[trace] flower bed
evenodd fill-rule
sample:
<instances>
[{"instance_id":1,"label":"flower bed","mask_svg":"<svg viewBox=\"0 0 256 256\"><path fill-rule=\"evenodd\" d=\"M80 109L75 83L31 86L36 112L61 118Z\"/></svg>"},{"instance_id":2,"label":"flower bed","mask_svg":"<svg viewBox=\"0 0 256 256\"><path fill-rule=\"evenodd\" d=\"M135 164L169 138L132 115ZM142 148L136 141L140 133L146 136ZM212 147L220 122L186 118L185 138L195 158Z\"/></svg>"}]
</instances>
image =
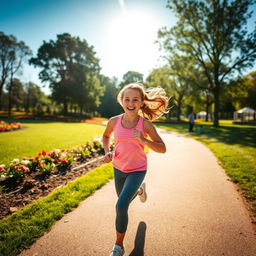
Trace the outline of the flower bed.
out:
<instances>
[{"instance_id":1,"label":"flower bed","mask_svg":"<svg viewBox=\"0 0 256 256\"><path fill-rule=\"evenodd\" d=\"M57 188L65 185L76 178L86 174L90 170L102 165L102 161L98 157L104 153L102 144L99 139L95 139L91 142L87 142L85 145L69 150L64 149L60 150L56 149L49 152L41 151L37 156L33 157L18 159L14 159L9 166L0 165L0 219L5 217L20 209L41 197L48 195L52 191ZM113 142L111 146L113 150Z\"/></svg>"},{"instance_id":2,"label":"flower bed","mask_svg":"<svg viewBox=\"0 0 256 256\"><path fill-rule=\"evenodd\" d=\"M23 181L30 174L35 172L39 172L43 174L48 174L50 175L52 171L56 170L67 169L73 164L77 162L81 162L85 160L90 157L92 157L96 154L103 154L103 146L99 139L95 139L91 142L87 142L86 144L76 148L72 148L71 150L64 149L60 150L59 149L55 149L49 152L48 153L44 150L38 153L37 157L23 157L22 160L16 159L12 160L9 166L5 166L4 164L0 165L0 180L2 181L6 180L10 181L14 183L16 182Z\"/></svg>"},{"instance_id":3,"label":"flower bed","mask_svg":"<svg viewBox=\"0 0 256 256\"><path fill-rule=\"evenodd\" d=\"M5 132L15 130L20 129L22 128L22 124L18 122L13 122L9 123L2 121L0 121L0 132Z\"/></svg>"}]
</instances>

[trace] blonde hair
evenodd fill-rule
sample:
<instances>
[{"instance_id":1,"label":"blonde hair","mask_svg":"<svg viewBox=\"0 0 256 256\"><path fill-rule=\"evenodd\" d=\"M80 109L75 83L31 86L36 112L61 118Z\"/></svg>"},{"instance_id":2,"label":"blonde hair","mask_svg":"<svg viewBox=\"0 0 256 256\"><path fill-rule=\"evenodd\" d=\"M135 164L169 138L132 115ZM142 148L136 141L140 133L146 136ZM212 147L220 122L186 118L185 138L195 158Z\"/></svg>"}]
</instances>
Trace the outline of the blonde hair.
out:
<instances>
[{"instance_id":1,"label":"blonde hair","mask_svg":"<svg viewBox=\"0 0 256 256\"><path fill-rule=\"evenodd\" d=\"M168 102L169 100L164 89L160 87L156 87L145 89L142 83L135 82L137 83L132 83L127 85L122 88L117 97L118 103L122 106L123 95L124 95L125 90L130 89L134 89L138 91L140 93L142 101L144 101L144 105L143 105L138 113L149 120L153 120L158 118L164 114L169 112L168 107Z\"/></svg>"}]
</instances>

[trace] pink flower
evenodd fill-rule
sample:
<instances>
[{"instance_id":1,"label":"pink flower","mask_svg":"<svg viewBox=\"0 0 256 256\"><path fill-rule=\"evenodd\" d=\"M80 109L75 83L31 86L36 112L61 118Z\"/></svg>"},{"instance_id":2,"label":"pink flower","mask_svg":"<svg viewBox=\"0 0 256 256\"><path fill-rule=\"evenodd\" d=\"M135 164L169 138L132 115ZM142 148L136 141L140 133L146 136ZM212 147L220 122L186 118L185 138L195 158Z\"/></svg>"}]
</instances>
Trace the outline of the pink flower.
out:
<instances>
[{"instance_id":1,"label":"pink flower","mask_svg":"<svg viewBox=\"0 0 256 256\"><path fill-rule=\"evenodd\" d=\"M26 166L22 165L21 168L22 170L26 171L27 167L26 169Z\"/></svg>"}]
</instances>

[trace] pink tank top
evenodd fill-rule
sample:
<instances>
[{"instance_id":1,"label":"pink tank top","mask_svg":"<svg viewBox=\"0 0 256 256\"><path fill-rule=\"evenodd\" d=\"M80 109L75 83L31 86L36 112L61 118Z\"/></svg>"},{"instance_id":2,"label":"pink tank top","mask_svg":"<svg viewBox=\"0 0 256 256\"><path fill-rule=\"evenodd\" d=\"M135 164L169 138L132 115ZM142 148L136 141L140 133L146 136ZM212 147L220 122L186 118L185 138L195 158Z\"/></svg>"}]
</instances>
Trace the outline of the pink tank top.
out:
<instances>
[{"instance_id":1,"label":"pink tank top","mask_svg":"<svg viewBox=\"0 0 256 256\"><path fill-rule=\"evenodd\" d=\"M115 142L115 146L113 162L113 166L117 169L123 172L128 173L138 171L143 171L147 170L147 158L144 152L144 145L139 142L133 135L133 131L136 129L141 131L146 138L146 134L144 131L143 124L144 118L140 117L135 127L133 128L123 128L121 121L124 115L122 114L118 116L115 126L113 130Z\"/></svg>"}]
</instances>

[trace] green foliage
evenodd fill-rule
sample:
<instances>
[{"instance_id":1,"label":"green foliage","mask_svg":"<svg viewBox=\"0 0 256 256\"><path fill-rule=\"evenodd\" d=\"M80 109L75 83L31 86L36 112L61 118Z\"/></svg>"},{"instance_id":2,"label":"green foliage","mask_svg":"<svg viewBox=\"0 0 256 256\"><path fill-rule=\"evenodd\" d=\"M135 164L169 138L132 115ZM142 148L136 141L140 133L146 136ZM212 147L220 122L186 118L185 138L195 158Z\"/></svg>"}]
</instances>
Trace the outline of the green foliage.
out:
<instances>
[{"instance_id":1,"label":"green foliage","mask_svg":"<svg viewBox=\"0 0 256 256\"><path fill-rule=\"evenodd\" d=\"M143 82L143 74L140 73L135 71L129 71L123 75L123 79L119 86L121 88L122 88L126 85L132 83L139 82Z\"/></svg>"},{"instance_id":2,"label":"green foliage","mask_svg":"<svg viewBox=\"0 0 256 256\"><path fill-rule=\"evenodd\" d=\"M256 29L251 33L247 32L246 23L253 13L249 11L250 5L254 4L254 0L232 0L212 1L168 0L167 8L171 9L175 13L178 20L175 26L170 29L165 28L159 31L159 36L161 47L167 51L167 58L172 58L174 54L192 58L196 61L196 66L202 70L209 83L209 88L214 98L214 125L218 127L219 105L219 99L222 92L222 88L230 78L237 71L242 71L246 68L252 66L256 58Z\"/></svg>"},{"instance_id":3,"label":"green foliage","mask_svg":"<svg viewBox=\"0 0 256 256\"><path fill-rule=\"evenodd\" d=\"M8 78L14 79L13 78L14 74L18 72L20 69L22 64L25 60L27 56L31 55L32 53L29 47L22 41L17 41L16 37L12 35L6 35L2 32L0 32L0 54L1 58L0 65L0 78L1 76L0 83L0 109L1 107L1 99L3 88L6 83ZM8 88L11 94L12 87L10 85Z\"/></svg>"},{"instance_id":4,"label":"green foliage","mask_svg":"<svg viewBox=\"0 0 256 256\"><path fill-rule=\"evenodd\" d=\"M100 76L102 87L103 85L105 89L104 94L100 99L101 104L100 105L97 110L99 112L102 117L106 117L109 118L116 115L120 114L122 111L122 109L120 105L117 101L117 96L119 91L117 83L118 83L117 78L110 78L102 75Z\"/></svg>"},{"instance_id":5,"label":"green foliage","mask_svg":"<svg viewBox=\"0 0 256 256\"><path fill-rule=\"evenodd\" d=\"M69 182L67 186L57 189L46 197L38 200L31 204L23 208L23 209L0 221L0 240L1 256L12 256L16 255L24 249L31 245L35 240L44 234L44 232L48 231L54 223L56 221L79 205L79 203L97 190L111 179L113 178L113 168L111 164L109 164L98 168L79 178L71 182Z\"/></svg>"},{"instance_id":6,"label":"green foliage","mask_svg":"<svg viewBox=\"0 0 256 256\"><path fill-rule=\"evenodd\" d=\"M253 109L256 109L256 72L251 72L245 76L232 81L228 84L228 87L226 92L226 96L233 101L237 109L245 107L249 107Z\"/></svg>"},{"instance_id":7,"label":"green foliage","mask_svg":"<svg viewBox=\"0 0 256 256\"><path fill-rule=\"evenodd\" d=\"M92 46L89 46L86 40L82 40L78 37L73 37L67 33L57 35L57 41L50 40L49 42L44 42L42 46L38 49L37 58L31 58L30 63L37 67L41 68L43 70L39 73L39 77L43 82L48 81L52 90L52 98L58 102L63 104L64 109L64 113L67 113L67 109L68 103L76 103L80 107L80 111L92 108L99 105L99 98L102 94L102 89L100 86L98 77L100 69L99 60L96 56Z\"/></svg>"},{"instance_id":8,"label":"green foliage","mask_svg":"<svg viewBox=\"0 0 256 256\"><path fill-rule=\"evenodd\" d=\"M27 113L32 112L36 115L43 115L45 111L46 113L46 108L52 106L52 103L50 99L44 93L40 88L39 86L34 83L30 82L24 85L25 89L23 102L23 106L26 112Z\"/></svg>"}]
</instances>

